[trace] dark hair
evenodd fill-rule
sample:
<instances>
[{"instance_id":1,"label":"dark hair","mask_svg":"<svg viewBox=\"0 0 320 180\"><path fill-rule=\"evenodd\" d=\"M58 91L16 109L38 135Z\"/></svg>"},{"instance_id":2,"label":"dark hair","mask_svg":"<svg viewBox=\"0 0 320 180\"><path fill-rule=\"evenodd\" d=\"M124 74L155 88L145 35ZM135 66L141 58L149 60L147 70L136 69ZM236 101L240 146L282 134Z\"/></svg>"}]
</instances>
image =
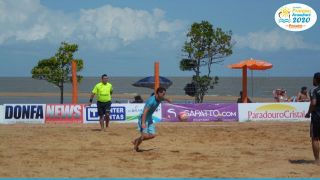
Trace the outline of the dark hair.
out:
<instances>
[{"instance_id":1,"label":"dark hair","mask_svg":"<svg viewBox=\"0 0 320 180\"><path fill-rule=\"evenodd\" d=\"M301 89L301 91L303 91L307 90L307 87L303 86Z\"/></svg>"},{"instance_id":2,"label":"dark hair","mask_svg":"<svg viewBox=\"0 0 320 180\"><path fill-rule=\"evenodd\" d=\"M157 95L159 92L161 93L167 90L163 87L159 87L156 91Z\"/></svg>"},{"instance_id":3,"label":"dark hair","mask_svg":"<svg viewBox=\"0 0 320 180\"><path fill-rule=\"evenodd\" d=\"M142 103L143 101L142 97L140 95L136 95L135 97L134 95L134 101L132 102L137 103Z\"/></svg>"},{"instance_id":4,"label":"dark hair","mask_svg":"<svg viewBox=\"0 0 320 180\"><path fill-rule=\"evenodd\" d=\"M107 74L103 74L101 77L102 80L104 77L108 77Z\"/></svg>"},{"instance_id":5,"label":"dark hair","mask_svg":"<svg viewBox=\"0 0 320 180\"><path fill-rule=\"evenodd\" d=\"M318 73L315 73L313 78L316 80L318 81L316 82L320 82L320 72L316 72Z\"/></svg>"}]
</instances>

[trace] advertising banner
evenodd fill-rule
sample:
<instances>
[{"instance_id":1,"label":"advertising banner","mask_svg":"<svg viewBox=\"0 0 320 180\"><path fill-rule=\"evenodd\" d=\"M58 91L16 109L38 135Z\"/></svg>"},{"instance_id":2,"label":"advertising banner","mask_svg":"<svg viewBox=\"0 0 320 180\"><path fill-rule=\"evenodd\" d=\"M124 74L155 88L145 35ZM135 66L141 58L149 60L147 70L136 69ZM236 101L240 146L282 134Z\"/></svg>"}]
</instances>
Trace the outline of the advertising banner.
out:
<instances>
[{"instance_id":1,"label":"advertising banner","mask_svg":"<svg viewBox=\"0 0 320 180\"><path fill-rule=\"evenodd\" d=\"M111 105L110 116L110 121L113 121L123 123L137 122L139 116L142 112L145 104L143 103L122 104L115 103ZM85 107L85 116L84 123L97 123L99 122L99 118L97 108L95 104L92 105L88 107ZM154 114L153 119L155 122L159 122L161 118L161 109L160 105Z\"/></svg>"},{"instance_id":2,"label":"advertising banner","mask_svg":"<svg viewBox=\"0 0 320 180\"><path fill-rule=\"evenodd\" d=\"M247 104L243 103L239 104L239 120L240 122L249 121L272 121L276 120L285 121L303 121L310 120L305 118L304 117L308 110L309 104L308 102L298 102L294 103L251 103Z\"/></svg>"},{"instance_id":3,"label":"advertising banner","mask_svg":"<svg viewBox=\"0 0 320 180\"><path fill-rule=\"evenodd\" d=\"M167 122L177 122L181 121L192 122L199 122L220 121L238 121L238 107L236 103L232 103L200 104L167 104L167 103L162 105L162 121Z\"/></svg>"},{"instance_id":4,"label":"advertising banner","mask_svg":"<svg viewBox=\"0 0 320 180\"><path fill-rule=\"evenodd\" d=\"M44 114L46 105L44 104L4 104L3 109L3 118L2 123L8 124L19 123L44 123Z\"/></svg>"},{"instance_id":5,"label":"advertising banner","mask_svg":"<svg viewBox=\"0 0 320 180\"><path fill-rule=\"evenodd\" d=\"M83 121L83 109L84 105L80 104L47 104L46 107L45 122L47 123L51 122L56 123L82 123Z\"/></svg>"},{"instance_id":6,"label":"advertising banner","mask_svg":"<svg viewBox=\"0 0 320 180\"><path fill-rule=\"evenodd\" d=\"M127 106L127 122L138 122L138 119L141 114L142 114L145 103L141 103L137 104L133 103L131 104L126 104ZM153 114L152 118L154 123L156 123L160 122L162 117L161 108L162 108L162 104L161 103Z\"/></svg>"},{"instance_id":7,"label":"advertising banner","mask_svg":"<svg viewBox=\"0 0 320 180\"><path fill-rule=\"evenodd\" d=\"M2 105L0 105L0 124L4 124L5 123L4 120L4 106Z\"/></svg>"}]
</instances>

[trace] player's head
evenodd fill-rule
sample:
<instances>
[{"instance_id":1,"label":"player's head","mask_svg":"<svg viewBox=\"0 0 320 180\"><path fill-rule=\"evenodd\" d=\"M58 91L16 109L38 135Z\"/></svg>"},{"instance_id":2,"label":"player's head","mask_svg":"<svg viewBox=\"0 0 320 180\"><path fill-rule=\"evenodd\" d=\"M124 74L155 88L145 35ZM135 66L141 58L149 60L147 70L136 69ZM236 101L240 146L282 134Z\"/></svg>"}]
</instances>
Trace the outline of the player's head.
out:
<instances>
[{"instance_id":1,"label":"player's head","mask_svg":"<svg viewBox=\"0 0 320 180\"><path fill-rule=\"evenodd\" d=\"M103 83L107 83L108 79L108 76L105 74L104 73L101 77L101 79Z\"/></svg>"},{"instance_id":2,"label":"player's head","mask_svg":"<svg viewBox=\"0 0 320 180\"><path fill-rule=\"evenodd\" d=\"M316 86L320 85L320 72L318 72L314 74L313 81L313 85Z\"/></svg>"},{"instance_id":3,"label":"player's head","mask_svg":"<svg viewBox=\"0 0 320 180\"><path fill-rule=\"evenodd\" d=\"M165 96L166 90L165 88L161 87L159 87L156 91L157 96L161 99Z\"/></svg>"},{"instance_id":4,"label":"player's head","mask_svg":"<svg viewBox=\"0 0 320 180\"><path fill-rule=\"evenodd\" d=\"M304 85L301 89L301 93L307 93L307 87L305 86Z\"/></svg>"}]
</instances>

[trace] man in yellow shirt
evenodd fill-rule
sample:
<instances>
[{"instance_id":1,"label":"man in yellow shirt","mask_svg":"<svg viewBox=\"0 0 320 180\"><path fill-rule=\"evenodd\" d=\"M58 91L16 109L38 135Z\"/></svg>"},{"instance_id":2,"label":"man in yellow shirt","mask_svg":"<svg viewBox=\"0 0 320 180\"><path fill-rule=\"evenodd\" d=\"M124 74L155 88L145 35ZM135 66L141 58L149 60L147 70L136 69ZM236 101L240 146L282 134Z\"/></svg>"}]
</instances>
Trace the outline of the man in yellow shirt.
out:
<instances>
[{"instance_id":1,"label":"man in yellow shirt","mask_svg":"<svg viewBox=\"0 0 320 180\"><path fill-rule=\"evenodd\" d=\"M113 92L112 84L108 82L108 76L105 74L104 73L101 77L101 82L95 85L95 86L92 91L92 93L90 97L90 106L92 103L93 99L96 94L97 96L97 106L98 110L99 118L101 129L103 131L105 131L104 125L104 121L106 121L106 123L105 127L107 128L109 124L110 116L109 118L111 107L111 96Z\"/></svg>"}]
</instances>

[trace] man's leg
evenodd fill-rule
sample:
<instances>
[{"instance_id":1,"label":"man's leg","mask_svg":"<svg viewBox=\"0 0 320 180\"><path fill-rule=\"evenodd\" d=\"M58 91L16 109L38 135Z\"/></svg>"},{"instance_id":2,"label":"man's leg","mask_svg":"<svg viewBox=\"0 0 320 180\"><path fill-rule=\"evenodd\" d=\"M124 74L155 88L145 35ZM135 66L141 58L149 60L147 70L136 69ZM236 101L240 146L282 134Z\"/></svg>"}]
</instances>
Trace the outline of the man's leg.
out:
<instances>
[{"instance_id":1,"label":"man's leg","mask_svg":"<svg viewBox=\"0 0 320 180\"><path fill-rule=\"evenodd\" d=\"M315 163L320 165L319 154L319 138L312 138L312 147L315 160Z\"/></svg>"},{"instance_id":2,"label":"man's leg","mask_svg":"<svg viewBox=\"0 0 320 180\"><path fill-rule=\"evenodd\" d=\"M141 136L139 136L139 137L135 139L132 143L134 146L134 150L138 152L139 152L139 146L142 142Z\"/></svg>"},{"instance_id":3,"label":"man's leg","mask_svg":"<svg viewBox=\"0 0 320 180\"><path fill-rule=\"evenodd\" d=\"M139 147L143 140L144 141L149 140L155 138L155 135L151 134L141 133L141 136L137 138L133 141L134 146L134 150L138 152L139 151Z\"/></svg>"},{"instance_id":4,"label":"man's leg","mask_svg":"<svg viewBox=\"0 0 320 180\"><path fill-rule=\"evenodd\" d=\"M112 105L111 101L109 102L107 102L106 105L105 114L106 128L108 128L110 119L111 103Z\"/></svg>"},{"instance_id":5,"label":"man's leg","mask_svg":"<svg viewBox=\"0 0 320 180\"><path fill-rule=\"evenodd\" d=\"M106 128L108 128L110 119L109 112L106 112L105 118L104 118L106 122Z\"/></svg>"},{"instance_id":6,"label":"man's leg","mask_svg":"<svg viewBox=\"0 0 320 180\"><path fill-rule=\"evenodd\" d=\"M105 108L104 104L98 101L97 104L98 113L99 117L99 121L101 129L102 132L104 129L104 122Z\"/></svg>"},{"instance_id":7,"label":"man's leg","mask_svg":"<svg viewBox=\"0 0 320 180\"><path fill-rule=\"evenodd\" d=\"M99 116L99 120L101 129L102 132L104 129L104 116L102 115L103 116Z\"/></svg>"}]
</instances>

